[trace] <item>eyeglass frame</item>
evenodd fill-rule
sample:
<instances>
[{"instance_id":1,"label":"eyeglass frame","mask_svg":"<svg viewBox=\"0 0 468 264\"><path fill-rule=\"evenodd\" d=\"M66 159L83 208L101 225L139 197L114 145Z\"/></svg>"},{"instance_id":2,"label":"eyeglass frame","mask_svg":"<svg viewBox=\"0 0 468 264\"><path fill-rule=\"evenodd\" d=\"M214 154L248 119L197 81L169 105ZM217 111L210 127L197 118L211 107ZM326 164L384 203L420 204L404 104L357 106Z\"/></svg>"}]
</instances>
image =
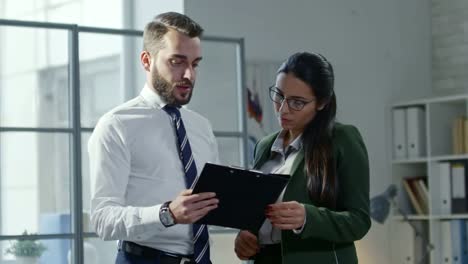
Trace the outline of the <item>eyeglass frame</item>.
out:
<instances>
[{"instance_id":1,"label":"eyeglass frame","mask_svg":"<svg viewBox=\"0 0 468 264\"><path fill-rule=\"evenodd\" d=\"M291 98L287 98L282 94L278 92L279 88L274 85L273 85L269 87L269 95L271 100L275 103L282 105L285 99L289 109L296 111L300 111L304 109L305 105L306 105L312 102L316 101L316 99L313 99L309 101L298 99ZM293 101L302 103L302 105L300 108L292 107L291 105ZM272 93L273 93L283 98L281 100L280 102L274 100Z\"/></svg>"}]
</instances>

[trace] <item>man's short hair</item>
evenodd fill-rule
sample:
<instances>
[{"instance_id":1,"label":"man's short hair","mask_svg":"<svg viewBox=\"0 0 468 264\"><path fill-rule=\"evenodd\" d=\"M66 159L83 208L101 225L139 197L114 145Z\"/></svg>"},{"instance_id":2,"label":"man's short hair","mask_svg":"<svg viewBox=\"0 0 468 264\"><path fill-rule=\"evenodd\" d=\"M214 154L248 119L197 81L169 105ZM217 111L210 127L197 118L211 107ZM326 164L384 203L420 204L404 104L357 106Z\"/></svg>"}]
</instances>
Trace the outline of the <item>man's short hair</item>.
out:
<instances>
[{"instance_id":1,"label":"man's short hair","mask_svg":"<svg viewBox=\"0 0 468 264\"><path fill-rule=\"evenodd\" d=\"M186 15L174 12L168 12L157 15L151 22L149 22L146 26L144 30L143 39L143 50L150 52L150 54L156 53L158 49L164 48L164 44L162 40L164 35L171 29L175 30L192 38L201 36L203 32L203 28L197 23L187 16Z\"/></svg>"}]
</instances>

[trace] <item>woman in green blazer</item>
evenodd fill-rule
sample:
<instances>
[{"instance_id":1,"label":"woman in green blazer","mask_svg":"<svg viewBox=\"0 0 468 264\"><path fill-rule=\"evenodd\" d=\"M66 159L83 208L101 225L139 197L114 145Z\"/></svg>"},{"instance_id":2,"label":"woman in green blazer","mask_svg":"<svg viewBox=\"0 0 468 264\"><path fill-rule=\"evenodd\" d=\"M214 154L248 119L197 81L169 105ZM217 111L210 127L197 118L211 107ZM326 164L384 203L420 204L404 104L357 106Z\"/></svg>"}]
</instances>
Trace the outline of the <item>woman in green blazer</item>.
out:
<instances>
[{"instance_id":1,"label":"woman in green blazer","mask_svg":"<svg viewBox=\"0 0 468 264\"><path fill-rule=\"evenodd\" d=\"M335 123L336 107L336 99L334 91L334 77L332 65L321 55L303 52L293 54L280 67L277 73L276 84L270 88L270 93L282 130L264 138L256 145L254 168L267 172L289 174L291 178L287 186L275 204L269 205L265 212L267 218L259 231L255 233L244 230L240 231L235 242L235 252L241 260L255 259L255 264L266 264L337 263L341 264L358 263L354 242L362 238L370 228L371 223L369 215L369 174L368 157L365 145L359 132L354 126Z\"/></svg>"}]
</instances>

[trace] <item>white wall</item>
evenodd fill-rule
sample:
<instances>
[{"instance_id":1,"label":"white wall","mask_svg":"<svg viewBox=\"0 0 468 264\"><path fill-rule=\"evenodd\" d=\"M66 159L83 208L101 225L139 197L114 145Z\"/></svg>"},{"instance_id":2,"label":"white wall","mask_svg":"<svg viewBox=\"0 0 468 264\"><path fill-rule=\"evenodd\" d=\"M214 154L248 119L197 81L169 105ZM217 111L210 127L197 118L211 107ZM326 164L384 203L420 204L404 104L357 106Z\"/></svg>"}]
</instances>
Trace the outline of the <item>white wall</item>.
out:
<instances>
[{"instance_id":1,"label":"white wall","mask_svg":"<svg viewBox=\"0 0 468 264\"><path fill-rule=\"evenodd\" d=\"M398 16L396 18L396 26L393 30L397 32L396 39L392 40L388 39L383 41L390 41L389 51L391 52L392 66L389 70L392 70L391 75L386 75L389 77L388 81L394 85L390 97L391 101L402 100L432 96L431 67L432 69L431 48L431 0L414 0L408 1L400 0L395 11ZM393 14L386 14L389 16L395 15Z\"/></svg>"},{"instance_id":2,"label":"white wall","mask_svg":"<svg viewBox=\"0 0 468 264\"><path fill-rule=\"evenodd\" d=\"M320 52L328 58L335 67L336 83L340 120L358 126L365 140L369 152L371 171L371 195L381 193L391 181L389 170L390 151L388 147L390 138L388 104L396 99L417 97L425 95L430 92L431 79L430 74L430 9L428 0L399 0L395 1L377 0L349 0L345 1L329 0L316 1L302 0L292 1L268 0L248 1L250 0L225 1L196 0L198 1L185 1L185 13L201 24L206 30L207 35L235 37L245 37L247 61L276 61L284 59L293 52L305 50ZM371 231L358 245L360 263L390 263L389 243L387 242L388 226L382 226L374 222Z\"/></svg>"},{"instance_id":3,"label":"white wall","mask_svg":"<svg viewBox=\"0 0 468 264\"><path fill-rule=\"evenodd\" d=\"M434 0L432 3L432 22L433 28L432 32L433 52L433 84L434 92L447 94L468 91L468 32L468 2L461 0L450 1Z\"/></svg>"}]
</instances>

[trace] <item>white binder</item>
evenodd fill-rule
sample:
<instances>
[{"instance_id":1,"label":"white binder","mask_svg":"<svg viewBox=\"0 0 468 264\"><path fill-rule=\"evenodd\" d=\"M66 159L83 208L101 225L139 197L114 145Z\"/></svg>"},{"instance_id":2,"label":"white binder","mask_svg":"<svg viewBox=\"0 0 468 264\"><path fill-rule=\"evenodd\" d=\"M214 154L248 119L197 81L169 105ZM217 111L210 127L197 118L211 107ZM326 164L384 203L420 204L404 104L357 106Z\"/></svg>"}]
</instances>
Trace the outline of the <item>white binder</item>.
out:
<instances>
[{"instance_id":1,"label":"white binder","mask_svg":"<svg viewBox=\"0 0 468 264\"><path fill-rule=\"evenodd\" d=\"M393 151L395 159L407 159L406 131L406 114L404 108L393 109Z\"/></svg>"},{"instance_id":2,"label":"white binder","mask_svg":"<svg viewBox=\"0 0 468 264\"><path fill-rule=\"evenodd\" d=\"M406 110L406 120L407 138L408 158L415 158L422 157L426 155L426 151L425 122L425 113L423 107L408 107Z\"/></svg>"},{"instance_id":3,"label":"white binder","mask_svg":"<svg viewBox=\"0 0 468 264\"><path fill-rule=\"evenodd\" d=\"M441 162L438 164L439 168L439 172L440 186L439 184L440 192L440 196L439 196L437 205L439 210L440 210L440 214L444 215L448 215L452 213L451 210L452 205L451 204L452 199L451 180L451 164L448 162Z\"/></svg>"},{"instance_id":4,"label":"white binder","mask_svg":"<svg viewBox=\"0 0 468 264\"><path fill-rule=\"evenodd\" d=\"M453 264L452 251L452 243L451 232L452 234L451 227L451 222L449 221L441 221L441 242L440 240L441 246L441 256L440 254L441 259L440 259L439 263L444 264Z\"/></svg>"}]
</instances>

